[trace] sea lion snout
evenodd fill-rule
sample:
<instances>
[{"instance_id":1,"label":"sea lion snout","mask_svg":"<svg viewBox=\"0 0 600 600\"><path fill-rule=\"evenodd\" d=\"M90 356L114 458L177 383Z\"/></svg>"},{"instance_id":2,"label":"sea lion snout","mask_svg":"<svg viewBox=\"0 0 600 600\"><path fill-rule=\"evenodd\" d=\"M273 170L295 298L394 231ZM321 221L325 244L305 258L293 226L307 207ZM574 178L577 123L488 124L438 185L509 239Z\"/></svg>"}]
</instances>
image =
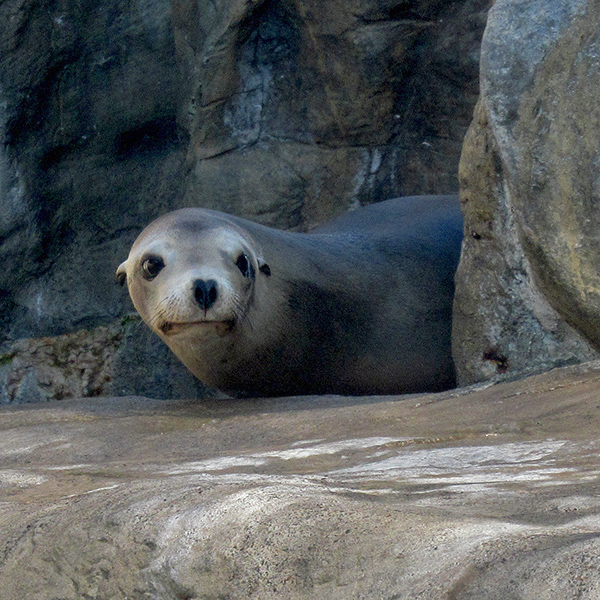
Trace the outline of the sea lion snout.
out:
<instances>
[{"instance_id":1,"label":"sea lion snout","mask_svg":"<svg viewBox=\"0 0 600 600\"><path fill-rule=\"evenodd\" d=\"M208 310L216 301L218 296L217 283L214 279L205 280L201 279L196 279L193 283L193 291L195 299L201 309Z\"/></svg>"}]
</instances>

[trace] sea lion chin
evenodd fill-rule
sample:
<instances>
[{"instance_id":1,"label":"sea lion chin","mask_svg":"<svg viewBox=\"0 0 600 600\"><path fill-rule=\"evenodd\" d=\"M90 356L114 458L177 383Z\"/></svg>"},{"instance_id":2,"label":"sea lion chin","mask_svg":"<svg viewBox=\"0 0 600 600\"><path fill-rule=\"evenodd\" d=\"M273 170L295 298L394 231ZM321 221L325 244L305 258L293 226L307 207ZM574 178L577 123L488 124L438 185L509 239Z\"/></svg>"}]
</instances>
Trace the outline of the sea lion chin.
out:
<instances>
[{"instance_id":1,"label":"sea lion chin","mask_svg":"<svg viewBox=\"0 0 600 600\"><path fill-rule=\"evenodd\" d=\"M231 332L235 325L235 320L223 321L210 321L204 320L202 321L180 322L174 322L166 321L158 327L163 334L167 336L174 336L190 330L200 331L205 330L214 330L219 335L225 335L230 332Z\"/></svg>"}]
</instances>

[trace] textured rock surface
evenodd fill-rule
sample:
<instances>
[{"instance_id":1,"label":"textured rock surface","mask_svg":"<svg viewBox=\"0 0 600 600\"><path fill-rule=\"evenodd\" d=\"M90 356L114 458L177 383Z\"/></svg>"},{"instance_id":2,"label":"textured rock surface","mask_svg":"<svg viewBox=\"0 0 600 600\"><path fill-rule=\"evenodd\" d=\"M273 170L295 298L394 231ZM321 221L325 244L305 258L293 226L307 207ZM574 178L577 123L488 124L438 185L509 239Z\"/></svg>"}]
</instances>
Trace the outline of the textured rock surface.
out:
<instances>
[{"instance_id":1,"label":"textured rock surface","mask_svg":"<svg viewBox=\"0 0 600 600\"><path fill-rule=\"evenodd\" d=\"M142 227L159 214L182 205L204 205L241 214L275 226L305 228L353 205L408 193L457 191L456 164L477 92L478 47L489 0L424 0L408 3L401 0L278 0L250 2L243 0L122 0L33 2L6 0L0 6L0 263L0 354L10 354L16 340L52 336L114 324L131 310L127 294L113 284L115 270ZM144 350L146 338L122 337L122 353L155 368L160 356ZM139 393L143 384L131 371L128 383ZM170 395L168 387L153 386L154 394Z\"/></svg>"},{"instance_id":2,"label":"textured rock surface","mask_svg":"<svg viewBox=\"0 0 600 600\"><path fill-rule=\"evenodd\" d=\"M173 4L176 40L188 72L193 73L184 116L191 138L189 157L192 169L187 192L189 199L202 197L208 205L256 216L259 220L285 227L302 227L322 220L350 205L419 192L431 193L457 190L456 159L477 93L478 46L489 2L484 0L400 2L394 1L283 0L254 2L218 0L202 11L201 3L178 0Z\"/></svg>"},{"instance_id":3,"label":"textured rock surface","mask_svg":"<svg viewBox=\"0 0 600 600\"><path fill-rule=\"evenodd\" d=\"M491 11L481 50L481 95L475 117L466 139L460 167L461 186L467 234L458 275L454 322L454 354L462 384L486 379L508 377L597 357L600 346L600 239L597 232L600 221L600 180L597 166L600 159L600 112L594 99L600 91L600 16L598 4L589 0L521 3L513 0L498 0Z\"/></svg>"},{"instance_id":4,"label":"textured rock surface","mask_svg":"<svg viewBox=\"0 0 600 600\"><path fill-rule=\"evenodd\" d=\"M0 135L4 141L0 163L1 259L5 266L0 274L4 339L59 334L69 330L105 323L126 307L113 277L127 240L133 240L143 219L168 209L180 192L185 144L180 143L176 124L177 66L169 15L169 0L126 2L120 0L40 3L8 0L0 8Z\"/></svg>"},{"instance_id":5,"label":"textured rock surface","mask_svg":"<svg viewBox=\"0 0 600 600\"><path fill-rule=\"evenodd\" d=\"M481 390L397 398L347 399L336 397L201 403L152 401L139 398L83 400L0 409L0 596L3 600L92 599L122 598L174 600L184 598L270 599L451 598L455 600L525 598L540 600L596 599L600 593L600 499L599 418L600 363L591 363Z\"/></svg>"},{"instance_id":6,"label":"textured rock surface","mask_svg":"<svg viewBox=\"0 0 600 600\"><path fill-rule=\"evenodd\" d=\"M119 323L52 337L22 339L5 347L5 351L0 357L0 404L19 403L29 403L57 399L111 395L147 394L155 398L182 397L210 397L217 394L189 375L186 369L157 337L142 322L138 315L124 319Z\"/></svg>"}]
</instances>

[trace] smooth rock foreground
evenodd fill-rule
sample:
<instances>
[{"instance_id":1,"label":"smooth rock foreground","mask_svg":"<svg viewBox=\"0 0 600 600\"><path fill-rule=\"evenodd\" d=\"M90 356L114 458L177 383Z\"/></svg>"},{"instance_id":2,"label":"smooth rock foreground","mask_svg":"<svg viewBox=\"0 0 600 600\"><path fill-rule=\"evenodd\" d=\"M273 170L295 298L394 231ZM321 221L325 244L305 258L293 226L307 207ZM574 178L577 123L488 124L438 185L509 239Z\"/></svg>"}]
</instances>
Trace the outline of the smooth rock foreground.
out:
<instances>
[{"instance_id":1,"label":"smooth rock foreground","mask_svg":"<svg viewBox=\"0 0 600 600\"><path fill-rule=\"evenodd\" d=\"M354 398L324 397L251 401L161 402L140 398L83 400L3 408L0 412L1 441L0 496L0 597L4 599L301 599L597 599L600 595L600 363L591 363L485 389L395 398Z\"/></svg>"}]
</instances>

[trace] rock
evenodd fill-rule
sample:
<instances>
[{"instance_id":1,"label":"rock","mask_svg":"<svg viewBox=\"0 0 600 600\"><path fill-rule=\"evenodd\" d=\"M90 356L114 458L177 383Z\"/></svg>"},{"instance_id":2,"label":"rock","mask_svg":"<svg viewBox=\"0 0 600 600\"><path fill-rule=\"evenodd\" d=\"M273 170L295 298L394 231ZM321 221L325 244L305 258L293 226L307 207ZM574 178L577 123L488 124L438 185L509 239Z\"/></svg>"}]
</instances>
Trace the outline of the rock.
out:
<instances>
[{"instance_id":1,"label":"rock","mask_svg":"<svg viewBox=\"0 0 600 600\"><path fill-rule=\"evenodd\" d=\"M134 397L73 400L0 409L0 538L4 556L0 566L0 587L3 600L138 598L322 599L399 598L500 600L508 597L546 600L595 599L600 591L599 547L600 531L598 408L600 361L497 386L431 395L372 398L315 397L234 401L155 401Z\"/></svg>"},{"instance_id":2,"label":"rock","mask_svg":"<svg viewBox=\"0 0 600 600\"><path fill-rule=\"evenodd\" d=\"M491 10L481 50L481 96L464 147L460 168L466 235L458 273L454 320L454 353L461 384L519 376L597 357L600 346L600 244L596 229L600 214L598 173L595 164L600 158L598 111L594 98L600 86L598 6L585 0L567 3L559 1L522 3L511 0L498 0Z\"/></svg>"},{"instance_id":3,"label":"rock","mask_svg":"<svg viewBox=\"0 0 600 600\"><path fill-rule=\"evenodd\" d=\"M3 398L4 403L24 403L85 396L97 396L108 393L111 367L115 351L123 335L122 328L112 327L100 327L93 331L82 330L71 334L49 338L25 339L5 348L1 357L3 386L6 394Z\"/></svg>"},{"instance_id":4,"label":"rock","mask_svg":"<svg viewBox=\"0 0 600 600\"><path fill-rule=\"evenodd\" d=\"M134 239L148 215L168 211L181 188L186 139L176 125L178 75L167 0L145 0L132 4L118 0L30 4L21 0L9 0L0 7L0 157L0 258L6 266L0 275L0 293L3 303L0 341L62 334L86 327L106 325L131 309L119 287L111 284L126 245Z\"/></svg>"},{"instance_id":5,"label":"rock","mask_svg":"<svg viewBox=\"0 0 600 600\"><path fill-rule=\"evenodd\" d=\"M348 207L404 194L456 191L456 158L477 94L478 45L489 1L473 0L450 4L441 1L340 3L320 0L279 0L275 2L217 1L205 10L188 0L178 0L173 6L176 44L187 73L188 91L182 118L190 135L190 177L185 195L189 204L201 197L204 205L255 218L271 226L303 228L321 222Z\"/></svg>"},{"instance_id":6,"label":"rock","mask_svg":"<svg viewBox=\"0 0 600 600\"><path fill-rule=\"evenodd\" d=\"M186 397L211 397L216 395L215 391L208 388L193 377L160 340L145 326L137 315L132 315L119 323L52 337L20 340L13 344L4 345L0 358L0 404L37 402L58 399L107 395L127 395L141 391L152 398Z\"/></svg>"}]
</instances>

